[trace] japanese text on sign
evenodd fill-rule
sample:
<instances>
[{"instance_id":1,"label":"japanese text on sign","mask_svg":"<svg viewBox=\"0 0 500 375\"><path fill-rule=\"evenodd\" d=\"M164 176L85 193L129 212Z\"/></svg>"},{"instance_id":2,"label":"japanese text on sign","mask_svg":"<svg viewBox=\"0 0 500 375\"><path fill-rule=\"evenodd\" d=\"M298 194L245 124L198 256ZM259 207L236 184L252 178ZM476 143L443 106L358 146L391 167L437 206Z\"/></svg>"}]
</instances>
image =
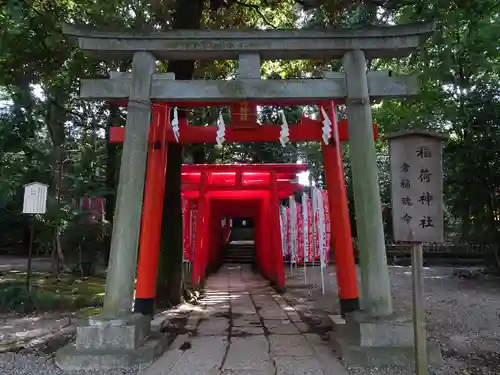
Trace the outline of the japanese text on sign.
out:
<instances>
[{"instance_id":1,"label":"japanese text on sign","mask_svg":"<svg viewBox=\"0 0 500 375\"><path fill-rule=\"evenodd\" d=\"M391 166L393 223L394 237L395 241L424 242L441 242L443 238L442 185L442 138L421 133L410 133L389 137Z\"/></svg>"}]
</instances>

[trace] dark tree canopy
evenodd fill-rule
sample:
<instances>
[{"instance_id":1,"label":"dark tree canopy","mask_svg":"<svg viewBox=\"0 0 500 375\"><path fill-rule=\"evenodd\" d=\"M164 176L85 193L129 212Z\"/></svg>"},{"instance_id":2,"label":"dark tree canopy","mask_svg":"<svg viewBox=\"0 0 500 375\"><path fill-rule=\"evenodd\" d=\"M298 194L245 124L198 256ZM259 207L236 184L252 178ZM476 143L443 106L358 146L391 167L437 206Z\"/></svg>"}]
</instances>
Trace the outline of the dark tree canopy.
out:
<instances>
[{"instance_id":1,"label":"dark tree canopy","mask_svg":"<svg viewBox=\"0 0 500 375\"><path fill-rule=\"evenodd\" d=\"M306 28L380 26L436 20L437 32L419 52L404 60L369 60L370 69L388 69L398 73L421 73L422 93L418 98L403 102L384 101L375 105L373 111L381 133L408 128L426 128L449 132L451 137L445 151L447 236L449 240L498 244L500 240L498 192L500 188L499 140L500 136L500 57L498 47L500 36L500 6L498 1L392 0L156 0L148 1L100 0L6 0L0 8L0 249L22 251L27 242L27 222L20 212L23 184L37 179L50 185L49 215L37 219L41 222L36 251L53 255L61 269L78 261L77 253L84 247L86 256L92 261L98 258L106 259L110 225L95 224L82 240L82 217L88 213L80 204L88 197L106 197L107 221L112 222L114 197L119 169L120 146L110 146L107 141L109 125L124 124L125 111L107 103L89 103L78 100L78 83L80 77L106 77L111 70L129 70L130 61L103 63L86 58L66 41L60 30L61 22L78 22L100 27L119 27L148 30L194 28L214 29L227 28ZM169 173L168 198L165 203L163 246L166 300L174 303L183 287L179 276L181 249L179 169L182 162L286 162L300 160L309 164L311 181L322 185L323 167L319 144L289 144L285 149L277 144L227 144L220 148L209 145L181 147L172 144L169 153ZM175 72L178 79L204 78L221 80L236 73L236 65L234 61L190 62L163 61L159 69ZM286 79L340 68L338 61L265 61L262 67L262 75L270 79ZM384 208L390 211L387 144L377 143ZM194 124L214 123L221 108L196 108L181 113ZM284 108L291 124L303 111L312 116L318 115L314 107ZM261 121L279 123L276 107L264 107L261 114ZM346 177L352 206L347 144L344 148ZM391 238L390 225L386 226L386 235Z\"/></svg>"}]
</instances>

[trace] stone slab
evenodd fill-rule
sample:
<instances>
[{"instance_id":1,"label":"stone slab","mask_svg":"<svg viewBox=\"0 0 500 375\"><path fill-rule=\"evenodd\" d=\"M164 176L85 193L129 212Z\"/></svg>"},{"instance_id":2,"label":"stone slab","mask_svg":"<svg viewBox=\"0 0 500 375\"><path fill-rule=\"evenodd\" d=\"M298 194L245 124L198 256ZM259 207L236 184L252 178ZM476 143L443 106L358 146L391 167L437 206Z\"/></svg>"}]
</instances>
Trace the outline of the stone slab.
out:
<instances>
[{"instance_id":1,"label":"stone slab","mask_svg":"<svg viewBox=\"0 0 500 375\"><path fill-rule=\"evenodd\" d=\"M268 309L270 310L263 309L259 311L259 315L265 320L287 320L288 318L287 314L282 310L278 308L279 309L274 308L276 309Z\"/></svg>"},{"instance_id":2,"label":"stone slab","mask_svg":"<svg viewBox=\"0 0 500 375\"><path fill-rule=\"evenodd\" d=\"M212 318L208 320L202 320L198 327L197 332L198 330L198 335L203 336L216 335L227 336L228 333L229 323L228 319L222 318Z\"/></svg>"},{"instance_id":3,"label":"stone slab","mask_svg":"<svg viewBox=\"0 0 500 375\"><path fill-rule=\"evenodd\" d=\"M191 347L186 350L173 349L166 352L151 366L144 372L140 375L220 375L219 369L222 363L226 351L227 339L217 336L207 336L205 337L198 337L190 340Z\"/></svg>"},{"instance_id":4,"label":"stone slab","mask_svg":"<svg viewBox=\"0 0 500 375\"><path fill-rule=\"evenodd\" d=\"M320 362L315 358L289 357L284 357L280 356L275 358L274 359L277 371L275 375L325 375L323 368Z\"/></svg>"},{"instance_id":5,"label":"stone slab","mask_svg":"<svg viewBox=\"0 0 500 375\"><path fill-rule=\"evenodd\" d=\"M279 356L311 357L314 355L313 349L309 344L307 340L301 335L270 335L269 338L271 346L271 354L273 358Z\"/></svg>"},{"instance_id":6,"label":"stone slab","mask_svg":"<svg viewBox=\"0 0 500 375\"><path fill-rule=\"evenodd\" d=\"M233 327L238 327L257 326L261 326L261 322L259 316L256 314L250 314L252 315L247 314L233 319L232 323Z\"/></svg>"},{"instance_id":7,"label":"stone slab","mask_svg":"<svg viewBox=\"0 0 500 375\"><path fill-rule=\"evenodd\" d=\"M72 343L60 349L56 352L55 359L56 364L62 369L68 371L83 370L95 370L119 368L126 368L137 364L150 362L154 360L163 353L167 344L166 338L160 334L153 333L139 346L133 350L78 350L75 344Z\"/></svg>"},{"instance_id":8,"label":"stone slab","mask_svg":"<svg viewBox=\"0 0 500 375\"><path fill-rule=\"evenodd\" d=\"M221 374L222 375L275 375L275 373L274 369L261 370L257 370L243 369L244 370L239 369L235 370L229 369L228 370L224 370Z\"/></svg>"},{"instance_id":9,"label":"stone slab","mask_svg":"<svg viewBox=\"0 0 500 375\"><path fill-rule=\"evenodd\" d=\"M287 314L290 319L294 322L301 322L301 318L299 314L294 310L290 311L286 311Z\"/></svg>"},{"instance_id":10,"label":"stone slab","mask_svg":"<svg viewBox=\"0 0 500 375\"><path fill-rule=\"evenodd\" d=\"M323 341L317 334L309 333L304 335L313 348L316 357L320 362L326 375L347 375L347 372L342 364L340 360L337 356L333 351L328 342Z\"/></svg>"},{"instance_id":11,"label":"stone slab","mask_svg":"<svg viewBox=\"0 0 500 375\"><path fill-rule=\"evenodd\" d=\"M252 306L232 306L231 311L234 314L243 314L241 315L255 314L257 313L255 308L252 304Z\"/></svg>"},{"instance_id":12,"label":"stone slab","mask_svg":"<svg viewBox=\"0 0 500 375\"><path fill-rule=\"evenodd\" d=\"M251 326L233 327L231 331L231 335L234 336L239 336L260 335L264 335L264 328L260 325L256 325L258 326Z\"/></svg>"},{"instance_id":13,"label":"stone slab","mask_svg":"<svg viewBox=\"0 0 500 375\"><path fill-rule=\"evenodd\" d=\"M241 338L237 337L232 338L223 369L230 369L234 370L241 369L265 371L272 369L272 364L269 352L269 343L264 335L260 336L254 336Z\"/></svg>"},{"instance_id":14,"label":"stone slab","mask_svg":"<svg viewBox=\"0 0 500 375\"><path fill-rule=\"evenodd\" d=\"M271 305L276 304L274 300L268 293L260 295L256 294L253 294L252 299L253 297L253 302L258 306L265 304L267 305Z\"/></svg>"},{"instance_id":15,"label":"stone slab","mask_svg":"<svg viewBox=\"0 0 500 375\"><path fill-rule=\"evenodd\" d=\"M75 344L77 350L84 350L88 349L101 350L121 350L135 350L149 333L150 329L150 318L141 314L133 314L123 319L106 319L99 316L91 318L77 327L77 332Z\"/></svg>"},{"instance_id":16,"label":"stone slab","mask_svg":"<svg viewBox=\"0 0 500 375\"><path fill-rule=\"evenodd\" d=\"M291 321L287 320L264 320L264 326L268 329L269 334L292 335L299 335L300 333L298 329Z\"/></svg>"},{"instance_id":17,"label":"stone slab","mask_svg":"<svg viewBox=\"0 0 500 375\"><path fill-rule=\"evenodd\" d=\"M308 324L307 323L299 322L294 322L295 325L301 333L306 333L310 331L310 328Z\"/></svg>"}]
</instances>

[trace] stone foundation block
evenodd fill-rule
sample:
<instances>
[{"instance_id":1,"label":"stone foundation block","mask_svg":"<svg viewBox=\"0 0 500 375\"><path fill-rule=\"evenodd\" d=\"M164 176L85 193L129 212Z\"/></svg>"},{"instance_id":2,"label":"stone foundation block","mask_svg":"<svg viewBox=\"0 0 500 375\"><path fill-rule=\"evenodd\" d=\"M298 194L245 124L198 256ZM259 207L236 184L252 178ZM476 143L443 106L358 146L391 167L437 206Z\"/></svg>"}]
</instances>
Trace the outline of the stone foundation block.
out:
<instances>
[{"instance_id":1,"label":"stone foundation block","mask_svg":"<svg viewBox=\"0 0 500 375\"><path fill-rule=\"evenodd\" d=\"M139 314L133 314L124 318L109 318L99 315L90 319L77 327L77 333L75 341L57 351L55 358L56 364L64 370L101 369L124 368L140 363L152 361L163 353L167 345L166 337L158 332L150 332L150 317Z\"/></svg>"},{"instance_id":2,"label":"stone foundation block","mask_svg":"<svg viewBox=\"0 0 500 375\"><path fill-rule=\"evenodd\" d=\"M77 350L110 350L114 349L119 350L135 350L150 332L150 318L141 314L134 314L122 319L109 319L98 316L91 318L86 322L77 327L77 332L75 344Z\"/></svg>"},{"instance_id":3,"label":"stone foundation block","mask_svg":"<svg viewBox=\"0 0 500 375\"><path fill-rule=\"evenodd\" d=\"M375 347L382 346L412 346L414 338L413 326L412 321L404 317L393 317L385 319L381 319L373 318L362 312L356 312L348 315L345 320L339 316L330 316L330 320L333 325L334 331L345 340L363 346Z\"/></svg>"},{"instance_id":4,"label":"stone foundation block","mask_svg":"<svg viewBox=\"0 0 500 375\"><path fill-rule=\"evenodd\" d=\"M55 356L55 363L62 369L68 371L73 371L85 369L92 370L120 368L127 368L142 363L152 362L162 354L167 346L167 341L163 334L157 333L152 333L136 348L132 350L114 349L107 349L97 350L93 349L81 350L77 349L75 343L70 344L58 350Z\"/></svg>"},{"instance_id":5,"label":"stone foundation block","mask_svg":"<svg viewBox=\"0 0 500 375\"><path fill-rule=\"evenodd\" d=\"M413 346L380 346L376 347L364 346L364 347L350 343L341 339L336 339L336 350L341 359L342 364L347 368L364 367L374 367L396 365L406 365L415 363L414 356L414 350ZM442 363L441 351L439 347L433 344L427 343L428 360L429 364L438 364Z\"/></svg>"},{"instance_id":6,"label":"stone foundation block","mask_svg":"<svg viewBox=\"0 0 500 375\"><path fill-rule=\"evenodd\" d=\"M333 330L330 336L330 341L334 348L340 356L344 365L349 367L364 366L402 365L414 363L414 334L412 320L405 317L392 316L385 318L374 318L361 311L346 315L346 320L338 315L329 315ZM429 364L437 364L442 362L440 350L435 344L427 343Z\"/></svg>"}]
</instances>

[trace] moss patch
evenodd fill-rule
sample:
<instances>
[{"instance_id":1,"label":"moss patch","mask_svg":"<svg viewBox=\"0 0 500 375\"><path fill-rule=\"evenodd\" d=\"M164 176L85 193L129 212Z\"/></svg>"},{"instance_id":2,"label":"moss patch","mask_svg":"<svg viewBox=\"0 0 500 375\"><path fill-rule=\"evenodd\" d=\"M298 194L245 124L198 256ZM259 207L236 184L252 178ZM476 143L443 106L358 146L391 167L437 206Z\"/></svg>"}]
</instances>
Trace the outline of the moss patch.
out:
<instances>
[{"instance_id":1,"label":"moss patch","mask_svg":"<svg viewBox=\"0 0 500 375\"><path fill-rule=\"evenodd\" d=\"M97 308L101 306L103 301L105 285L105 279L92 277L84 278L75 277L74 275L61 275L57 277L47 273L33 273L31 281L31 291L27 290L25 282L26 274L22 272L9 272L0 275L0 312L4 313L13 312L50 311L58 310L77 311L84 308Z\"/></svg>"}]
</instances>

